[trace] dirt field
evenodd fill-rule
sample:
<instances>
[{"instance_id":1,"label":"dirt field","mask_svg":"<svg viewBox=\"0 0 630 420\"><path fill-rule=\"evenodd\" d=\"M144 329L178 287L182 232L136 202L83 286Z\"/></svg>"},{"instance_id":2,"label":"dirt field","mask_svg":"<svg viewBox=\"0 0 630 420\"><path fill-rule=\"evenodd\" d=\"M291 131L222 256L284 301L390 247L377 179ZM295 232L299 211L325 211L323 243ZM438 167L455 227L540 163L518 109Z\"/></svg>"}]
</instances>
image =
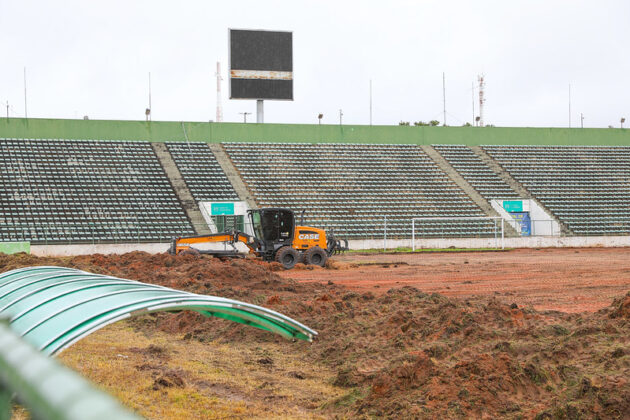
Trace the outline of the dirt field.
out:
<instances>
[{"instance_id":1,"label":"dirt field","mask_svg":"<svg viewBox=\"0 0 630 420\"><path fill-rule=\"evenodd\" d=\"M250 260L221 261L210 257L157 255L135 252L122 255L92 255L62 258L40 258L25 254L0 257L0 272L24 266L59 265L157 284L198 293L228 297L269 307L292 317L320 332L314 343L291 342L264 331L191 312L149 314L112 325L89 336L65 351L59 359L120 399L125 404L150 419L231 418L482 418L533 419L630 418L630 266L624 249L579 249L571 250L529 250L500 253L458 253L379 255L345 255L331 262L330 267L282 271L279 265Z\"/></svg>"},{"instance_id":2,"label":"dirt field","mask_svg":"<svg viewBox=\"0 0 630 420\"><path fill-rule=\"evenodd\" d=\"M453 297L496 296L501 300L521 306L531 306L538 310L556 310L571 313L597 310L609 305L613 298L625 293L630 287L630 248L597 248L567 249L520 249L503 252L460 252L380 254L349 254L335 257L337 270L294 270L279 273L284 277L294 279L300 282L332 282L357 291L383 293L393 287L411 286L428 293L434 292Z\"/></svg>"}]
</instances>

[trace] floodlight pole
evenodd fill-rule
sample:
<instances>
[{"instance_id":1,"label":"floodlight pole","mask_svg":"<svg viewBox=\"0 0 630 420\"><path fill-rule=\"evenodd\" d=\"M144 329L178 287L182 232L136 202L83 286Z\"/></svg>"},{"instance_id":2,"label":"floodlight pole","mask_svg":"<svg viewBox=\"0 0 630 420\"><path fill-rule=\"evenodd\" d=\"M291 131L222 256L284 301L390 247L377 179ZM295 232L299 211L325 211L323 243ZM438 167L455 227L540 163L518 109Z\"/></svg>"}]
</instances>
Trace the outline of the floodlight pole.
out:
<instances>
[{"instance_id":1,"label":"floodlight pole","mask_svg":"<svg viewBox=\"0 0 630 420\"><path fill-rule=\"evenodd\" d=\"M24 73L23 71L24 81L24 102L25 116L26 120L28 118L27 107L27 96L26 77L26 67L24 67Z\"/></svg>"},{"instance_id":2,"label":"floodlight pole","mask_svg":"<svg viewBox=\"0 0 630 420\"><path fill-rule=\"evenodd\" d=\"M443 71L443 120L443 126L445 126L447 125L446 120L446 110L445 91L445 74Z\"/></svg>"},{"instance_id":3,"label":"floodlight pole","mask_svg":"<svg viewBox=\"0 0 630 420\"><path fill-rule=\"evenodd\" d=\"M571 83L569 83L569 128L571 128Z\"/></svg>"},{"instance_id":4,"label":"floodlight pole","mask_svg":"<svg viewBox=\"0 0 630 420\"><path fill-rule=\"evenodd\" d=\"M249 112L242 112L239 114L243 115L244 120L242 121L245 123L247 123L247 115L252 114Z\"/></svg>"},{"instance_id":5,"label":"floodlight pole","mask_svg":"<svg viewBox=\"0 0 630 420\"><path fill-rule=\"evenodd\" d=\"M261 124L264 123L264 101L262 100L257 100L257 118L256 122Z\"/></svg>"},{"instance_id":6,"label":"floodlight pole","mask_svg":"<svg viewBox=\"0 0 630 420\"><path fill-rule=\"evenodd\" d=\"M372 81L370 78L369 85L369 106L370 112L369 117L370 127L372 124Z\"/></svg>"}]
</instances>

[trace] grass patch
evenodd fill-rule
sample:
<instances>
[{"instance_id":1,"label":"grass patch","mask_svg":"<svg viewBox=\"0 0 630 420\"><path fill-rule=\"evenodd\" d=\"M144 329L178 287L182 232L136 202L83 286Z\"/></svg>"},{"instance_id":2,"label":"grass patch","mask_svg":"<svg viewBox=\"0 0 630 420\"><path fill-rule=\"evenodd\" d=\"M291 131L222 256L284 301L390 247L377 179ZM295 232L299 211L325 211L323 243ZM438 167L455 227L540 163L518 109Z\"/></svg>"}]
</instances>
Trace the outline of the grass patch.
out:
<instances>
[{"instance_id":1,"label":"grass patch","mask_svg":"<svg viewBox=\"0 0 630 420\"><path fill-rule=\"evenodd\" d=\"M60 357L60 361L81 374L141 415L150 419L166 418L171 419L201 418L206 419L243 418L321 418L327 415L320 410L322 406L333 403L349 391L332 385L334 372L322 365L313 363L300 344L286 341L261 343L251 347L190 340L157 331L149 337L120 322L98 331L66 350ZM274 363L260 363L261 358L267 358ZM164 349L159 352L150 350L155 348Z\"/></svg>"},{"instance_id":2,"label":"grass patch","mask_svg":"<svg viewBox=\"0 0 630 420\"><path fill-rule=\"evenodd\" d=\"M352 405L357 401L365 397L368 394L359 388L355 388L348 392L347 394L343 395L332 402L335 407L348 407ZM325 404L324 408L330 407L330 404Z\"/></svg>"}]
</instances>

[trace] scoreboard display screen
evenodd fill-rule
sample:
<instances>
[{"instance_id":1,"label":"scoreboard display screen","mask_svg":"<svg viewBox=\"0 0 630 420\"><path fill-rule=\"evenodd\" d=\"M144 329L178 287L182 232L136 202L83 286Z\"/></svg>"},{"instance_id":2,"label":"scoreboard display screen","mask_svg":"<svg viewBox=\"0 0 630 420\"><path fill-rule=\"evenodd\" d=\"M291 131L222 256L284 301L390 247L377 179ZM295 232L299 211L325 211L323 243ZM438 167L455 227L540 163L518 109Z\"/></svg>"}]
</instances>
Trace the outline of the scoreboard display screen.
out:
<instances>
[{"instance_id":1,"label":"scoreboard display screen","mask_svg":"<svg viewBox=\"0 0 630 420\"><path fill-rule=\"evenodd\" d=\"M230 99L283 100L293 100L293 77L292 32L255 30L229 29Z\"/></svg>"}]
</instances>

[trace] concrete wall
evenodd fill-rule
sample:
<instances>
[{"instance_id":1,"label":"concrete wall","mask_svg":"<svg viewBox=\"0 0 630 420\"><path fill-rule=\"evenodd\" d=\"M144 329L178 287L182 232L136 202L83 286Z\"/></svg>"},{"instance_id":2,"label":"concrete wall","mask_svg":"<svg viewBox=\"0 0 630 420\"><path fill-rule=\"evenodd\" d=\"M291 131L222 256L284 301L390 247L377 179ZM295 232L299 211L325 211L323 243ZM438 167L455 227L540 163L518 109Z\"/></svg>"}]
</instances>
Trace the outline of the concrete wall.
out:
<instances>
[{"instance_id":1,"label":"concrete wall","mask_svg":"<svg viewBox=\"0 0 630 420\"><path fill-rule=\"evenodd\" d=\"M537 237L526 237L504 238L505 248L536 248L559 247L630 247L630 236L601 236L579 237L535 236ZM455 238L451 239L442 238L438 239L416 239L416 249L422 249L468 248L472 249L501 247L501 238L496 242L494 238ZM348 247L353 250L370 249L383 249L384 240L351 240ZM410 238L400 240L387 240L387 249L402 247L411 248L412 242Z\"/></svg>"},{"instance_id":2,"label":"concrete wall","mask_svg":"<svg viewBox=\"0 0 630 420\"><path fill-rule=\"evenodd\" d=\"M130 244L95 244L59 245L31 245L31 254L38 256L68 256L98 254L122 254L134 251L142 251L154 254L159 253L166 252L171 244L165 243L134 243Z\"/></svg>"},{"instance_id":3,"label":"concrete wall","mask_svg":"<svg viewBox=\"0 0 630 420\"><path fill-rule=\"evenodd\" d=\"M446 144L463 144L472 145L495 144L570 145L630 145L630 129L533 128L479 127L433 127L288 124L256 124L193 122L88 120L0 118L0 138L67 139L95 139L169 141L199 141L214 143L229 141L339 143Z\"/></svg>"},{"instance_id":4,"label":"concrete wall","mask_svg":"<svg viewBox=\"0 0 630 420\"><path fill-rule=\"evenodd\" d=\"M142 251L150 253L163 253L167 251L169 244L161 243L146 243L142 244L112 244L78 245L31 245L31 254L39 256L63 256L86 255L98 253L103 254L121 254L134 251ZM512 248L578 247L630 247L630 236L603 236L581 237L539 237L530 237L505 238L505 248ZM416 239L416 245L417 249L464 248L472 249L501 247L500 238L496 243L493 238L457 238L453 239ZM383 240L351 240L348 245L352 250L375 249L383 249ZM387 249L394 249L400 247L411 247L411 238L401 240L387 240ZM246 252L247 248L243 245L238 247L241 252Z\"/></svg>"}]
</instances>

